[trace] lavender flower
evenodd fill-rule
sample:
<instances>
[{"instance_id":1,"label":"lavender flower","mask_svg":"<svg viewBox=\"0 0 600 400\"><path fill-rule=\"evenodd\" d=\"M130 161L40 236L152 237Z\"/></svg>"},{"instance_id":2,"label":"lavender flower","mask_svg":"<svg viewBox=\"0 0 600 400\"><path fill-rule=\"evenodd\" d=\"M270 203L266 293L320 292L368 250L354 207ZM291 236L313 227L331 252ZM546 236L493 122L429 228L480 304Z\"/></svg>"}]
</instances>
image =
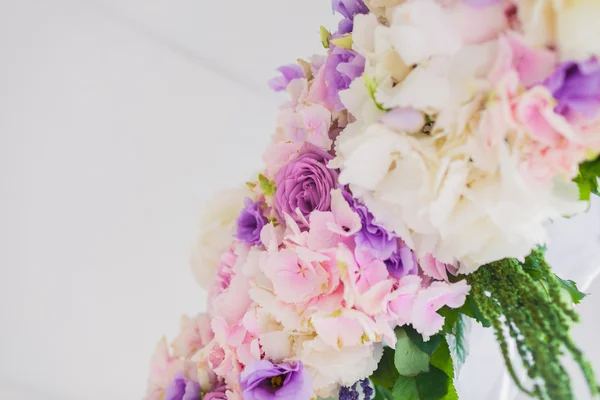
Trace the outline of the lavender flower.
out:
<instances>
[{"instance_id":1,"label":"lavender flower","mask_svg":"<svg viewBox=\"0 0 600 400\"><path fill-rule=\"evenodd\" d=\"M286 90L288 85L291 81L295 79L304 78L304 74L302 70L299 65L293 64L282 66L277 70L282 74L281 75L273 78L269 81L269 86L275 91L282 91Z\"/></svg>"},{"instance_id":2,"label":"lavender flower","mask_svg":"<svg viewBox=\"0 0 600 400\"><path fill-rule=\"evenodd\" d=\"M334 11L339 13L344 16L344 18L352 20L356 14L366 14L370 11L362 0L332 0L332 7Z\"/></svg>"},{"instance_id":3,"label":"lavender flower","mask_svg":"<svg viewBox=\"0 0 600 400\"><path fill-rule=\"evenodd\" d=\"M254 202L247 197L244 201L245 206L237 220L237 238L250 245L260 245L261 242L260 237L261 230L267 224L267 219L262 215L261 204L260 202Z\"/></svg>"},{"instance_id":4,"label":"lavender flower","mask_svg":"<svg viewBox=\"0 0 600 400\"><path fill-rule=\"evenodd\" d=\"M188 379L184 376L182 372L176 372L174 379L168 386L165 391L164 400L201 400L201 389L198 383Z\"/></svg>"},{"instance_id":5,"label":"lavender flower","mask_svg":"<svg viewBox=\"0 0 600 400\"><path fill-rule=\"evenodd\" d=\"M260 360L248 365L241 374L241 383L244 400L252 400L291 399L308 400L313 396L310 375L304 370L301 362L286 362L276 365L266 360Z\"/></svg>"},{"instance_id":6,"label":"lavender flower","mask_svg":"<svg viewBox=\"0 0 600 400\"><path fill-rule=\"evenodd\" d=\"M554 111L570 120L583 116L589 118L594 118L600 110L600 64L595 57L586 61L579 62L571 61L559 65L557 69L544 83L554 96L558 103Z\"/></svg>"},{"instance_id":7,"label":"lavender flower","mask_svg":"<svg viewBox=\"0 0 600 400\"><path fill-rule=\"evenodd\" d=\"M364 249L368 249L376 258L383 260L390 258L398 249L398 240L396 236L375 222L373 216L366 206L351 198L345 196L351 205L354 211L360 216L362 227L360 231L356 233L355 240L357 247Z\"/></svg>"},{"instance_id":8,"label":"lavender flower","mask_svg":"<svg viewBox=\"0 0 600 400\"><path fill-rule=\"evenodd\" d=\"M327 86L328 96L328 103L334 105L337 111L345 109L339 97L339 92L348 89L352 81L363 74L365 66L365 59L359 54L352 50L340 48L332 44L330 54L324 66L324 79Z\"/></svg>"},{"instance_id":9,"label":"lavender flower","mask_svg":"<svg viewBox=\"0 0 600 400\"><path fill-rule=\"evenodd\" d=\"M399 247L385 262L387 268L390 275L397 279L401 278L404 276L417 274L418 270L418 264L415 256L413 252L406 244L402 243Z\"/></svg>"}]
</instances>

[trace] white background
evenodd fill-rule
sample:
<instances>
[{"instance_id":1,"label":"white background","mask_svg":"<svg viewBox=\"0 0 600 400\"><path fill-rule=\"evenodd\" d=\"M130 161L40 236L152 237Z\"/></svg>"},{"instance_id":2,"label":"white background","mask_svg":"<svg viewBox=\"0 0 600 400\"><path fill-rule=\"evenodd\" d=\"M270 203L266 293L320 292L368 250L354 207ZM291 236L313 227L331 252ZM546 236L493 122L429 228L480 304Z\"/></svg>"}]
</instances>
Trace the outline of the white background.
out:
<instances>
[{"instance_id":1,"label":"white background","mask_svg":"<svg viewBox=\"0 0 600 400\"><path fill-rule=\"evenodd\" d=\"M203 311L205 293L196 286L187 265L190 245L197 233L196 218L209 196L217 190L243 182L261 166L260 157L272 131L280 98L269 92L266 83L276 67L319 50L318 26L335 27L329 0L96 0L0 0L0 399L54 400L139 399L143 394L149 357L162 333L174 337L180 314ZM600 241L597 231L578 236L559 234L554 246L567 249L557 256L569 277L589 276L579 264L589 266ZM578 341L600 368L600 349L595 340L600 324L600 281L580 309L585 322L574 331ZM486 385L484 364L472 369L473 385ZM590 229L600 221L596 213L579 222ZM580 237L588 252L576 252Z\"/></svg>"}]
</instances>

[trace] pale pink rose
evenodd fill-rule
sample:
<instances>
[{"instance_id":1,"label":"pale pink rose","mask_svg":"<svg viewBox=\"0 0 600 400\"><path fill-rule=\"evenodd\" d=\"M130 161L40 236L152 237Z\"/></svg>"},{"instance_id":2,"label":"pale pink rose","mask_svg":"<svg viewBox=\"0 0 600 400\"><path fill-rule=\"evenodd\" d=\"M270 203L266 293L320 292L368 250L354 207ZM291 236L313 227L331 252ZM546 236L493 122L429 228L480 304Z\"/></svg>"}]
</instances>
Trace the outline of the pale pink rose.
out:
<instances>
[{"instance_id":1,"label":"pale pink rose","mask_svg":"<svg viewBox=\"0 0 600 400\"><path fill-rule=\"evenodd\" d=\"M328 274L320 263L328 260L328 257L324 256L306 249L298 247L294 250L288 249L283 249L276 253L269 255L265 267L265 273L272 281L275 293L280 300L290 304L295 304L304 303L319 295L328 281Z\"/></svg>"},{"instance_id":2,"label":"pale pink rose","mask_svg":"<svg viewBox=\"0 0 600 400\"><path fill-rule=\"evenodd\" d=\"M331 150L332 141L329 136L329 132L332 122L332 117L331 112L320 104L305 107L298 110L286 109L282 110L278 118L278 127L281 131L281 140L288 142L301 143L308 142L327 151Z\"/></svg>"},{"instance_id":3,"label":"pale pink rose","mask_svg":"<svg viewBox=\"0 0 600 400\"><path fill-rule=\"evenodd\" d=\"M191 318L184 316L181 322L181 327L179 336L172 342L173 355L176 357L188 358L212 340L214 335L212 331L210 316L206 314L199 314L198 316Z\"/></svg>"},{"instance_id":4,"label":"pale pink rose","mask_svg":"<svg viewBox=\"0 0 600 400\"><path fill-rule=\"evenodd\" d=\"M421 278L416 275L408 275L401 278L396 289L388 296L388 312L396 321L397 325L401 326L411 322L415 300L421 287Z\"/></svg>"},{"instance_id":5,"label":"pale pink rose","mask_svg":"<svg viewBox=\"0 0 600 400\"><path fill-rule=\"evenodd\" d=\"M513 65L519 75L521 81L524 86L528 87L542 82L555 71L558 61L558 53L542 48L534 48L525 43L523 38L515 34L509 34L500 39L500 47L505 40L510 47L512 55L511 56Z\"/></svg>"},{"instance_id":6,"label":"pale pink rose","mask_svg":"<svg viewBox=\"0 0 600 400\"><path fill-rule=\"evenodd\" d=\"M149 376L148 381L148 387L146 397L147 400L153 400L162 399L164 396L164 391L173 379L176 372L184 370L184 362L178 358L174 357L169 353L169 349L165 338L162 338L157 345L154 353L151 359Z\"/></svg>"},{"instance_id":7,"label":"pale pink rose","mask_svg":"<svg viewBox=\"0 0 600 400\"><path fill-rule=\"evenodd\" d=\"M550 92L545 87L537 86L524 93L520 96L516 105L516 114L519 121L525 128L531 139L546 146L558 146L561 141L573 138L573 130L565 118L559 115L554 112L555 101Z\"/></svg>"},{"instance_id":8,"label":"pale pink rose","mask_svg":"<svg viewBox=\"0 0 600 400\"><path fill-rule=\"evenodd\" d=\"M444 306L452 308L460 308L463 304L471 287L463 280L453 284L438 281L434 282L427 288L420 290L413 305L413 310L411 322L414 328L423 336L425 340L434 335L442 329L445 319L436 312Z\"/></svg>"},{"instance_id":9,"label":"pale pink rose","mask_svg":"<svg viewBox=\"0 0 600 400\"><path fill-rule=\"evenodd\" d=\"M527 87L537 83L541 83L555 70L558 59L557 53L544 49L538 49L531 47L524 42L522 37L515 34L502 35L498 40L498 48L495 62L489 73L488 78L493 84L498 82L511 73L516 72L520 83Z\"/></svg>"},{"instance_id":10,"label":"pale pink rose","mask_svg":"<svg viewBox=\"0 0 600 400\"><path fill-rule=\"evenodd\" d=\"M424 274L434 279L448 281L448 270L451 274L456 275L458 268L450 264L446 264L436 260L431 254L427 254L419 258L419 265Z\"/></svg>"},{"instance_id":11,"label":"pale pink rose","mask_svg":"<svg viewBox=\"0 0 600 400\"><path fill-rule=\"evenodd\" d=\"M296 158L303 143L281 142L282 141L269 145L263 155L263 160L265 164L265 175L270 178L273 178L280 168L287 164L291 161Z\"/></svg>"}]
</instances>

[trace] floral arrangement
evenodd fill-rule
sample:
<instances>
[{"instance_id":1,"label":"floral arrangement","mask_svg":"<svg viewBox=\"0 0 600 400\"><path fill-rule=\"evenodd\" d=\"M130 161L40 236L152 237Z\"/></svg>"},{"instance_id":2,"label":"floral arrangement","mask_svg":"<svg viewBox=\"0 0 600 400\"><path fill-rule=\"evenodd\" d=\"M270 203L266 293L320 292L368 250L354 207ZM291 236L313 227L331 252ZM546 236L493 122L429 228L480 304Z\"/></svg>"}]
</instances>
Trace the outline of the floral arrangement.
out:
<instances>
[{"instance_id":1,"label":"floral arrangement","mask_svg":"<svg viewBox=\"0 0 600 400\"><path fill-rule=\"evenodd\" d=\"M191 258L196 278L209 293L208 312L183 320L180 333L170 347L161 340L153 357L147 399L181 400L362 399L459 399L454 383L468 352L469 321L474 320L494 330L509 373L522 391L537 399L574 399L570 380L561 363L568 352L581 367L593 397L600 393L592 368L569 336L569 328L579 319L572 306L584 297L574 283L555 276L544 258L546 221L587 211L591 194L597 194L600 163L600 1L594 0L333 0L333 9L343 17L335 33L320 28L324 53L279 69L280 75L269 82L273 89L290 95L281 110L272 142L264 154L264 170L243 187L218 194L202 222L203 231ZM510 357L511 347L519 357Z\"/></svg>"}]
</instances>

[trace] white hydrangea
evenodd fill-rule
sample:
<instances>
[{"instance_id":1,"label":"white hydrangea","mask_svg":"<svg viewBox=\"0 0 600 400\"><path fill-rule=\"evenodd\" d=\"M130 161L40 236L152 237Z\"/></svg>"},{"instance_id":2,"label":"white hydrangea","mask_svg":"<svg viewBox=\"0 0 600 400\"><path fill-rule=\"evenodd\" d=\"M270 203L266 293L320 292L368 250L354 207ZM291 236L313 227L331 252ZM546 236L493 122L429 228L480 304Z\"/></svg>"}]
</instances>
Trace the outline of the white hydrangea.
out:
<instances>
[{"instance_id":1,"label":"white hydrangea","mask_svg":"<svg viewBox=\"0 0 600 400\"><path fill-rule=\"evenodd\" d=\"M477 169L470 157L471 147L459 137L453 143L449 138L432 137L421 134L411 135L392 131L382 124L371 124L363 133L345 141L344 132L338 140L345 144L340 147L339 162L341 167L340 182L349 185L354 194L362 198L379 223L396 232L420 255L431 253L441 261L449 263L460 262L461 272L468 273L489 262L506 257L524 258L533 247L546 241L546 233L543 223L549 219L582 211L584 204L578 201L578 190L574 184L561 182L545 187L537 187L525 182L507 148L499 146L499 170L490 173Z\"/></svg>"}]
</instances>

